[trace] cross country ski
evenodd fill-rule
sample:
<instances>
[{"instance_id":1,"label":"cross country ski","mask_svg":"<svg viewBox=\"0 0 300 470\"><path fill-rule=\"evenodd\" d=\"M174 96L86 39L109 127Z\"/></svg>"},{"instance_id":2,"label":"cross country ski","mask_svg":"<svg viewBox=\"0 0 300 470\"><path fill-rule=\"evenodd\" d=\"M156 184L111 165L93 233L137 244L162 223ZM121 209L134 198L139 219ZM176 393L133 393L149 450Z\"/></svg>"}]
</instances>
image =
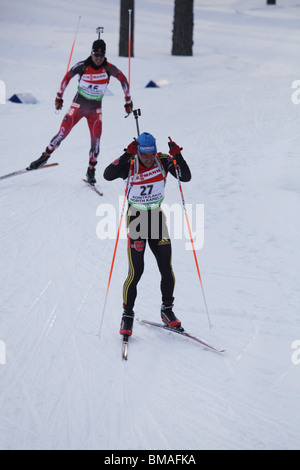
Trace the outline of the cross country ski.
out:
<instances>
[{"instance_id":1,"label":"cross country ski","mask_svg":"<svg viewBox=\"0 0 300 470\"><path fill-rule=\"evenodd\" d=\"M85 179L81 180L86 183L88 185L89 185L92 190L100 196L103 196L103 194L95 185L90 183Z\"/></svg>"},{"instance_id":2,"label":"cross country ski","mask_svg":"<svg viewBox=\"0 0 300 470\"><path fill-rule=\"evenodd\" d=\"M205 347L216 352L221 353L225 352L225 350L212 345L208 343L203 339L199 338L199 337L189 333L182 329L173 328L163 324L164 323L158 323L138 318L137 317L137 321L143 324L156 327L159 328L169 331L173 333L179 334L188 338L195 341Z\"/></svg>"},{"instance_id":3,"label":"cross country ski","mask_svg":"<svg viewBox=\"0 0 300 470\"><path fill-rule=\"evenodd\" d=\"M127 360L128 354L128 340L129 336L127 335L123 335L122 348L122 358L125 360Z\"/></svg>"},{"instance_id":4,"label":"cross country ski","mask_svg":"<svg viewBox=\"0 0 300 470\"><path fill-rule=\"evenodd\" d=\"M50 163L52 164L47 164L43 166L41 166L35 170L27 168L22 169L2 176L0 176L0 180L16 176L22 174L28 173L34 171L43 169L51 167L58 166L58 163Z\"/></svg>"}]
</instances>

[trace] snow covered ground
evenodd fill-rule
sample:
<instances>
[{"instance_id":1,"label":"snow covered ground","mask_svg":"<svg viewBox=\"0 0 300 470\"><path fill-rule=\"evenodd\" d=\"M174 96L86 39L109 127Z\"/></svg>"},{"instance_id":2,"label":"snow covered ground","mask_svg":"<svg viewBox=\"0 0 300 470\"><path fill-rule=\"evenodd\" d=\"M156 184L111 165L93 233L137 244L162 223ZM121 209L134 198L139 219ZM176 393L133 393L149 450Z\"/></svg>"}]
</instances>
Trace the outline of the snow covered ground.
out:
<instances>
[{"instance_id":1,"label":"snow covered ground","mask_svg":"<svg viewBox=\"0 0 300 470\"><path fill-rule=\"evenodd\" d=\"M171 57L173 0L137 0L135 22L135 54L131 66L131 88L134 105L141 109L140 130L155 134L159 149L166 152L169 134L181 147L194 175L191 182L182 185L187 204L205 206L204 247L197 252L206 298L213 328L209 329L192 252L186 249L186 238L173 240L173 265L176 277L175 310L186 329L226 349L225 355L218 355L177 335L135 324L127 362L121 361L121 339L118 331L122 309L122 285L127 274L126 239L120 239L100 339L98 335L115 239L100 240L97 230L104 203L117 209L124 190L122 181L104 182L101 172L137 134L134 116L124 119L123 94L119 83L112 79L103 104L103 132L97 176L104 195L101 199L82 182L88 162L89 136L86 122L81 121L52 157L60 166L1 181L0 405L0 449L12 449L197 450L206 449L299 449L300 436L299 219L299 131L300 109L293 84L299 78L300 0L277 0L277 6L267 6L265 0L195 0L194 57ZM128 59L118 57L119 0L77 0L2 0L0 16L1 61L0 78L6 83L6 98L18 92L30 92L40 101L35 105L10 103L0 105L1 145L0 175L20 169L39 156L58 129L64 113L54 113L54 97L65 72L79 14L82 18L71 64L88 57L97 26L103 26L108 58L127 74ZM140 283L135 311L138 316L158 321L160 306L159 275L150 249L146 254L146 270ZM169 175L165 204L181 204L177 181ZM64 96L66 111L76 91L76 77L70 84ZM160 88L144 88L148 82L162 78L170 84Z\"/></svg>"}]
</instances>

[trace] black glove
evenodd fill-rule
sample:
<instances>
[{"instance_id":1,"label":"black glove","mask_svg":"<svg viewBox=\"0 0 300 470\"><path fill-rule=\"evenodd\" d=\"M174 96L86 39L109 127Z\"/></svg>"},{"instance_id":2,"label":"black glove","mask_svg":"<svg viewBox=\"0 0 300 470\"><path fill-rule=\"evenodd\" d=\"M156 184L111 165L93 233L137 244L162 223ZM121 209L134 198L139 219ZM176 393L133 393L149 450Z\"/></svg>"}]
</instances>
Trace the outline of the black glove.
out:
<instances>
[{"instance_id":1,"label":"black glove","mask_svg":"<svg viewBox=\"0 0 300 470\"><path fill-rule=\"evenodd\" d=\"M57 96L56 95L55 102L55 106L56 110L61 110L63 106L63 99Z\"/></svg>"},{"instance_id":2,"label":"black glove","mask_svg":"<svg viewBox=\"0 0 300 470\"><path fill-rule=\"evenodd\" d=\"M130 98L127 102L127 99L126 102L124 106L125 107L125 111L126 111L128 115L132 112L133 106L133 104Z\"/></svg>"}]
</instances>

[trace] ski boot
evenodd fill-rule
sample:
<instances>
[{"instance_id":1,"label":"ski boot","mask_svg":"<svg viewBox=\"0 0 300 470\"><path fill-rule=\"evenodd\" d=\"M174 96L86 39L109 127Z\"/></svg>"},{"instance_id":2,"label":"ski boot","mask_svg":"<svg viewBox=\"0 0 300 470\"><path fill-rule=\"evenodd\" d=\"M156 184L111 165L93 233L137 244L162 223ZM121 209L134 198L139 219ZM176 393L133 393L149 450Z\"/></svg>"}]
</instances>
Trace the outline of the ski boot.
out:
<instances>
[{"instance_id":1,"label":"ski boot","mask_svg":"<svg viewBox=\"0 0 300 470\"><path fill-rule=\"evenodd\" d=\"M177 319L172 309L173 307L173 300L168 302L167 301L163 302L161 308L161 318L164 324L165 323L168 327L172 328L175 328L183 331L183 329L181 326L181 321Z\"/></svg>"},{"instance_id":2,"label":"ski boot","mask_svg":"<svg viewBox=\"0 0 300 470\"><path fill-rule=\"evenodd\" d=\"M95 174L95 169L93 166L91 169L90 165L87 170L86 177L87 181L90 185L94 185L96 183Z\"/></svg>"},{"instance_id":3,"label":"ski boot","mask_svg":"<svg viewBox=\"0 0 300 470\"><path fill-rule=\"evenodd\" d=\"M50 152L48 148L46 148L45 152L43 152L40 158L32 162L31 163L27 169L28 170L33 170L37 169L42 166L44 166L47 162L51 155L51 150Z\"/></svg>"},{"instance_id":4,"label":"ski boot","mask_svg":"<svg viewBox=\"0 0 300 470\"><path fill-rule=\"evenodd\" d=\"M134 312L131 310L127 310L125 307L124 310L122 317L120 328L120 334L123 335L131 336L132 334L132 330L134 318Z\"/></svg>"}]
</instances>

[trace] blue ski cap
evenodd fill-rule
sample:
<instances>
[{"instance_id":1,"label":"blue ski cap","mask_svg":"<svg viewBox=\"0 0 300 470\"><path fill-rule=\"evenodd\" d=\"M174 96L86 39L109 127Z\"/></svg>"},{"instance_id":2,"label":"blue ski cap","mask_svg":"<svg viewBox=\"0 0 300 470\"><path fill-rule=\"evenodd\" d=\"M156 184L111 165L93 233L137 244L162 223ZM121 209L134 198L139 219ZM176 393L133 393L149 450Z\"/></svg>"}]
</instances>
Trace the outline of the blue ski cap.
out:
<instances>
[{"instance_id":1,"label":"blue ski cap","mask_svg":"<svg viewBox=\"0 0 300 470\"><path fill-rule=\"evenodd\" d=\"M139 142L138 150L140 154L152 154L157 152L156 141L156 139L150 134L146 132L144 132L137 138L137 142Z\"/></svg>"}]
</instances>

